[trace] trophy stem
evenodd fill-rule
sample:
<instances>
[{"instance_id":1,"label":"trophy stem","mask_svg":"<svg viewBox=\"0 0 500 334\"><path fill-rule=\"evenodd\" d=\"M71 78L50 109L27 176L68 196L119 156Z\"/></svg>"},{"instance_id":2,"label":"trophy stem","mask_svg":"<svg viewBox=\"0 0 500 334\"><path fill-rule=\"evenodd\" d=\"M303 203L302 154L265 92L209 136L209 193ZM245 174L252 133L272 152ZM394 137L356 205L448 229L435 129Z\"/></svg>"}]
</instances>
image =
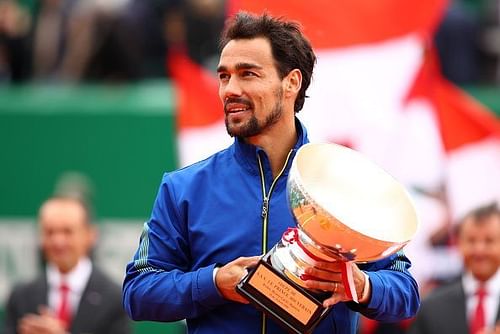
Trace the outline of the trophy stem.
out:
<instances>
[{"instance_id":1,"label":"trophy stem","mask_svg":"<svg viewBox=\"0 0 500 334\"><path fill-rule=\"evenodd\" d=\"M271 253L270 260L271 264L280 270L291 280L305 289L305 281L316 278L305 274L305 269L309 267L314 267L317 262L340 262L341 266L342 279L347 297L357 302L358 298L354 282L352 271L352 265L353 261L344 261L340 257L336 258L329 257L320 252L321 256L316 255L320 250L320 246L315 243L299 228L289 228L283 235L281 240L275 247Z\"/></svg>"}]
</instances>

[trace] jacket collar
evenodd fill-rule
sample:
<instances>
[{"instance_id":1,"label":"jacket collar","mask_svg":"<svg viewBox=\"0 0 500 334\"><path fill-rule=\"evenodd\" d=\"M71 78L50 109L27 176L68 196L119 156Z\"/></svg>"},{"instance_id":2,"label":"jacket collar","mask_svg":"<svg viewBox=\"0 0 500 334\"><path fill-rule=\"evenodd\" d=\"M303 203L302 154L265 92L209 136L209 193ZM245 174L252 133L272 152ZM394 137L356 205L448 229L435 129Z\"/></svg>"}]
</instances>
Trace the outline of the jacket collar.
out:
<instances>
[{"instance_id":1,"label":"jacket collar","mask_svg":"<svg viewBox=\"0 0 500 334\"><path fill-rule=\"evenodd\" d=\"M257 154L266 155L263 149L260 147L245 143L242 139L236 137L232 146L231 145L231 149L237 162L246 170L253 174L259 174L259 169L257 159ZM298 148L305 144L309 142L307 135L307 131L305 127L299 119L295 117L295 124L297 132L297 141L293 149L292 158L293 158ZM287 174L290 167L290 165L288 165L285 174Z\"/></svg>"}]
</instances>

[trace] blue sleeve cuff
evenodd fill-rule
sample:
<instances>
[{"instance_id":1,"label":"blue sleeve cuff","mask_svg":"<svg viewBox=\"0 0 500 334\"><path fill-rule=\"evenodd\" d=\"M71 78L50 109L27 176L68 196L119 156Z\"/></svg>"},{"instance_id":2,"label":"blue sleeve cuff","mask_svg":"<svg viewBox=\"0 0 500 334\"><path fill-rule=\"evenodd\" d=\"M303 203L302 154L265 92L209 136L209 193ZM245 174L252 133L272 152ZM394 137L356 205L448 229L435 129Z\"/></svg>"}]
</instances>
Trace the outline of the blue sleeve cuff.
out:
<instances>
[{"instance_id":1,"label":"blue sleeve cuff","mask_svg":"<svg viewBox=\"0 0 500 334\"><path fill-rule=\"evenodd\" d=\"M385 294L385 287L378 273L374 272L365 272L369 277L371 285L371 297L369 302L366 308L373 309L378 309L381 307Z\"/></svg>"},{"instance_id":2,"label":"blue sleeve cuff","mask_svg":"<svg viewBox=\"0 0 500 334\"><path fill-rule=\"evenodd\" d=\"M209 308L218 306L228 302L220 294L215 284L214 277L214 270L217 264L213 264L213 265L199 269L197 272L196 280L193 293L194 300L197 300L202 305Z\"/></svg>"}]
</instances>

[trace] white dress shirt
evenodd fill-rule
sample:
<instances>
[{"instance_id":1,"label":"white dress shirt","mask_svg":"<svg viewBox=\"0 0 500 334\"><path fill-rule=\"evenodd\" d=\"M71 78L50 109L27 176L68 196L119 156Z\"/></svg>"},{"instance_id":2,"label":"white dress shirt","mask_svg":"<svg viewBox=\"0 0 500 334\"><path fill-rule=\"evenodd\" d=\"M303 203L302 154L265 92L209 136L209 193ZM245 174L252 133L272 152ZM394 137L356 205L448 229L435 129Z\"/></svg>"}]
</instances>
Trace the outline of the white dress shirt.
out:
<instances>
[{"instance_id":1,"label":"white dress shirt","mask_svg":"<svg viewBox=\"0 0 500 334\"><path fill-rule=\"evenodd\" d=\"M484 300L485 320L486 326L491 329L494 328L496 317L498 311L500 296L500 268L491 279L489 279L485 284L486 295ZM468 272L463 275L462 282L464 288L466 299L466 306L467 318L470 323L476 309L479 297L476 295L479 285L479 281L476 280L471 273Z\"/></svg>"},{"instance_id":2,"label":"white dress shirt","mask_svg":"<svg viewBox=\"0 0 500 334\"><path fill-rule=\"evenodd\" d=\"M48 306L53 312L57 312L60 306L61 299L60 286L63 281L69 288L69 301L71 309L71 313L74 315L76 313L81 297L90 277L92 269L92 264L89 258L86 257L81 259L75 267L69 272L63 275L54 265L48 264L46 269L48 285Z\"/></svg>"}]
</instances>

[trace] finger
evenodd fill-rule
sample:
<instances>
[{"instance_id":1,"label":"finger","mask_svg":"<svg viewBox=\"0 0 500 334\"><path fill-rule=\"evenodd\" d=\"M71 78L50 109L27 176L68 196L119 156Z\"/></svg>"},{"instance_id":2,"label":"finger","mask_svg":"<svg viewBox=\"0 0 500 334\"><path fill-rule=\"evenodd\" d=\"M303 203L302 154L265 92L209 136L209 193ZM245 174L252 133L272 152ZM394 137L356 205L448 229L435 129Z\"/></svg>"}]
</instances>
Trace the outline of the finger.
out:
<instances>
[{"instance_id":1,"label":"finger","mask_svg":"<svg viewBox=\"0 0 500 334\"><path fill-rule=\"evenodd\" d=\"M306 280L305 283L307 288L312 289L320 290L324 291L328 291L338 295L340 294L344 294L345 290L341 282L337 281L324 281L310 280Z\"/></svg>"},{"instance_id":2,"label":"finger","mask_svg":"<svg viewBox=\"0 0 500 334\"><path fill-rule=\"evenodd\" d=\"M339 302L343 301L342 300L342 298L337 294L335 294L323 301L323 307L325 307L325 308L333 306Z\"/></svg>"},{"instance_id":3,"label":"finger","mask_svg":"<svg viewBox=\"0 0 500 334\"><path fill-rule=\"evenodd\" d=\"M320 280L329 281L342 281L342 276L341 272L333 272L320 269L313 267L309 267L305 269L305 273L310 276L312 276Z\"/></svg>"},{"instance_id":4,"label":"finger","mask_svg":"<svg viewBox=\"0 0 500 334\"><path fill-rule=\"evenodd\" d=\"M45 305L39 305L38 310L40 314L40 315L44 316L48 316L52 317L54 316L54 312L48 307Z\"/></svg>"},{"instance_id":5,"label":"finger","mask_svg":"<svg viewBox=\"0 0 500 334\"><path fill-rule=\"evenodd\" d=\"M24 323L26 322L20 322L18 325L17 329L19 334L29 334L33 333L33 331L30 326L31 325Z\"/></svg>"},{"instance_id":6,"label":"finger","mask_svg":"<svg viewBox=\"0 0 500 334\"><path fill-rule=\"evenodd\" d=\"M29 319L29 325L34 329L39 330L44 327L45 322L43 318L43 317L36 315Z\"/></svg>"},{"instance_id":7,"label":"finger","mask_svg":"<svg viewBox=\"0 0 500 334\"><path fill-rule=\"evenodd\" d=\"M320 262L316 262L314 265L314 267L318 269L322 269L326 271L335 272L341 272L342 268L342 262L338 261L330 262L322 261Z\"/></svg>"},{"instance_id":8,"label":"finger","mask_svg":"<svg viewBox=\"0 0 500 334\"><path fill-rule=\"evenodd\" d=\"M28 319L27 321L26 317L25 317L19 321L17 328L19 334L26 334L30 332L30 328L31 326Z\"/></svg>"},{"instance_id":9,"label":"finger","mask_svg":"<svg viewBox=\"0 0 500 334\"><path fill-rule=\"evenodd\" d=\"M19 326L19 332L25 334L36 333L40 333L41 331L40 325L39 322L39 316L34 315L30 315L25 317L20 321Z\"/></svg>"},{"instance_id":10,"label":"finger","mask_svg":"<svg viewBox=\"0 0 500 334\"><path fill-rule=\"evenodd\" d=\"M21 324L25 324L23 325L29 326L34 323L35 323L36 319L38 316L39 315L29 313L31 314L29 314L25 315L19 322Z\"/></svg>"},{"instance_id":11,"label":"finger","mask_svg":"<svg viewBox=\"0 0 500 334\"><path fill-rule=\"evenodd\" d=\"M248 267L256 265L261 257L259 256L254 256L252 257L241 257L236 260L235 259L235 264L237 264L244 267Z\"/></svg>"},{"instance_id":12,"label":"finger","mask_svg":"<svg viewBox=\"0 0 500 334\"><path fill-rule=\"evenodd\" d=\"M234 300L240 303L244 304L248 304L250 303L247 299L240 295L238 295Z\"/></svg>"}]
</instances>

